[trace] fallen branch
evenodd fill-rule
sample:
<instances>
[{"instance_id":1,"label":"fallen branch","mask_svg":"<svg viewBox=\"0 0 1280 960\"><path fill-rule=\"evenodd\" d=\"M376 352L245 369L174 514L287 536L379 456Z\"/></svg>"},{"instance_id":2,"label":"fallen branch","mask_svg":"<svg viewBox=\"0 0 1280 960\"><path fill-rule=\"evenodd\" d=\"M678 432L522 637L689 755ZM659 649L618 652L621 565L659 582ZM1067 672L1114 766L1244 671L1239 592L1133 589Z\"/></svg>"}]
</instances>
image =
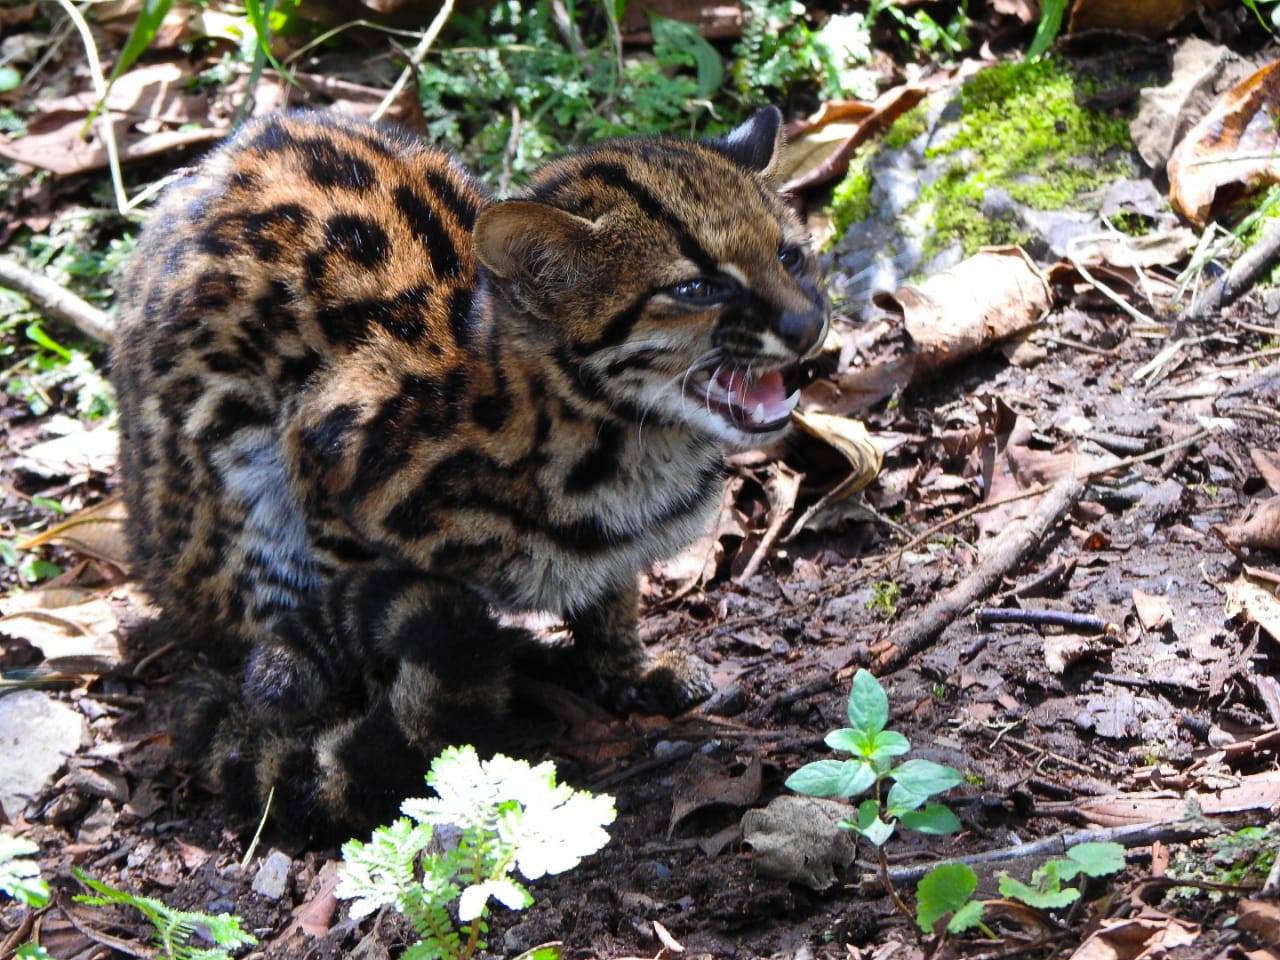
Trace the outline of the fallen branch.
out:
<instances>
[{"instance_id":1,"label":"fallen branch","mask_svg":"<svg viewBox=\"0 0 1280 960\"><path fill-rule=\"evenodd\" d=\"M894 670L930 644L938 635L970 606L993 591L1005 574L1017 567L1049 534L1079 500L1085 488L1084 481L1073 474L1067 474L1053 486L1023 523L1008 528L991 541L986 558L966 577L942 597L902 624L892 635L893 645L871 664L872 672L879 676Z\"/></svg>"},{"instance_id":2,"label":"fallen branch","mask_svg":"<svg viewBox=\"0 0 1280 960\"><path fill-rule=\"evenodd\" d=\"M108 315L50 279L30 270L7 257L0 257L0 285L10 289L27 299L50 320L73 327L86 336L104 343L110 343L112 336L112 325Z\"/></svg>"},{"instance_id":3,"label":"fallen branch","mask_svg":"<svg viewBox=\"0 0 1280 960\"><path fill-rule=\"evenodd\" d=\"M1171 843L1184 843L1221 832L1221 826L1206 820L1181 820L1173 823L1156 822L1072 831L1031 842L956 858L948 858L948 863L962 863L972 866L981 864L1014 862L1028 858L1046 859L1065 855L1070 848L1086 842L1115 842L1127 848L1147 846L1156 841ZM888 875L893 883L909 883L917 881L935 865L927 863L891 868ZM860 866L873 874L876 869L874 864L867 863Z\"/></svg>"}]
</instances>

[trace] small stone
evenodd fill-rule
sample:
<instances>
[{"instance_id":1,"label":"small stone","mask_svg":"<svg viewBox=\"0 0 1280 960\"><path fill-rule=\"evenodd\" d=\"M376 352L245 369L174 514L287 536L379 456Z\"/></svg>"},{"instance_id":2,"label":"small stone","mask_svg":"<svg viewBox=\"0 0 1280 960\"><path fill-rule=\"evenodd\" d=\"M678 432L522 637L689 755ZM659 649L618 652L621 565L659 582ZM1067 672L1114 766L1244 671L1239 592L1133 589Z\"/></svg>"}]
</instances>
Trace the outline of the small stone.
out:
<instances>
[{"instance_id":1,"label":"small stone","mask_svg":"<svg viewBox=\"0 0 1280 960\"><path fill-rule=\"evenodd\" d=\"M278 900L282 898L287 888L292 866L292 859L279 850L272 850L264 860L252 882L251 888L255 893L273 900Z\"/></svg>"},{"instance_id":2,"label":"small stone","mask_svg":"<svg viewBox=\"0 0 1280 960\"><path fill-rule=\"evenodd\" d=\"M12 822L23 812L29 800L40 793L49 779L65 764L65 758L78 750L83 739L84 721L79 711L36 690L19 690L0 699L0 807Z\"/></svg>"},{"instance_id":3,"label":"small stone","mask_svg":"<svg viewBox=\"0 0 1280 960\"><path fill-rule=\"evenodd\" d=\"M700 712L710 715L726 717L734 716L740 713L745 709L747 702L747 695L745 690L740 684L732 683L719 689L700 707Z\"/></svg>"},{"instance_id":4,"label":"small stone","mask_svg":"<svg viewBox=\"0 0 1280 960\"><path fill-rule=\"evenodd\" d=\"M115 811L110 801L99 799L84 818L76 835L79 842L86 845L95 846L104 842L112 834L115 818Z\"/></svg>"}]
</instances>

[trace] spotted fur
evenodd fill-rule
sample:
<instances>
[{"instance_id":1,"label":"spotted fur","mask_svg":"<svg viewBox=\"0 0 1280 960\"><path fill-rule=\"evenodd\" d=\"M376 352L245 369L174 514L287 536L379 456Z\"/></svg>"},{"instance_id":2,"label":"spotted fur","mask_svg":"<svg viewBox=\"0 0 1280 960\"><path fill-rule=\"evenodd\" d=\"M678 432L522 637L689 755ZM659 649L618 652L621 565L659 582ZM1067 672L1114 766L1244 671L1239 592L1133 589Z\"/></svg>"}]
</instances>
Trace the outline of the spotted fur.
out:
<instances>
[{"instance_id":1,"label":"spotted fur","mask_svg":"<svg viewBox=\"0 0 1280 960\"><path fill-rule=\"evenodd\" d=\"M196 698L189 724L206 745L209 773L229 793L256 803L274 789L276 812L302 828L363 826L420 784L427 756L449 739L470 739L481 720L502 715L507 664L524 635L496 624L493 611L552 611L570 624L577 679L607 704L677 711L709 692L704 673L672 653L649 662L636 636L637 573L702 534L719 500L724 452L775 440L787 427L797 362L821 345L828 316L817 267L799 223L774 190L781 118L770 108L718 142L631 138L594 146L546 166L518 199L494 201L446 155L407 134L335 116L304 112L253 122L168 190L153 216L124 281L113 372L121 409L121 459L136 572L179 630L225 656L239 679L207 678L216 695Z\"/></svg>"}]
</instances>

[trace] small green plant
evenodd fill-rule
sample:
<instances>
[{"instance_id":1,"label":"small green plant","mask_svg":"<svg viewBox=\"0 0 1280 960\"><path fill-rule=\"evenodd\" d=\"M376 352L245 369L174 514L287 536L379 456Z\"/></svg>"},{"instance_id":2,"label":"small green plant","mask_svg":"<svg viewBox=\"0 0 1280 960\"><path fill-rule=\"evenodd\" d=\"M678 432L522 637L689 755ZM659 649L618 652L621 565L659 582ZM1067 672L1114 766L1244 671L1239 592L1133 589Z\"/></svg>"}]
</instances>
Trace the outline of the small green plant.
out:
<instances>
[{"instance_id":1,"label":"small green plant","mask_svg":"<svg viewBox=\"0 0 1280 960\"><path fill-rule=\"evenodd\" d=\"M38 852L38 846L32 841L7 834L0 833L0 892L31 907L42 907L49 901L49 887L47 882L40 877L38 865L30 858Z\"/></svg>"},{"instance_id":2,"label":"small green plant","mask_svg":"<svg viewBox=\"0 0 1280 960\"><path fill-rule=\"evenodd\" d=\"M711 116L710 103L722 86L723 66L718 52L691 27L658 17L650 19L655 41L652 57L623 57L612 30L596 36L582 29L594 5L568 3L569 36L562 31L550 4L500 2L450 20L456 42L433 51L418 71L418 95L428 120L427 135L461 157L471 170L502 193L546 160L576 146L625 133L657 133L683 129L691 133ZM613 0L604 0L603 12L610 21L618 13ZM723 126L736 118L724 117Z\"/></svg>"},{"instance_id":3,"label":"small green plant","mask_svg":"<svg viewBox=\"0 0 1280 960\"><path fill-rule=\"evenodd\" d=\"M1176 854L1168 870L1169 877L1194 883L1203 882L1219 885L1238 886L1263 882L1273 868L1280 853L1280 820L1263 827L1249 827L1208 837ZM1195 892L1192 887L1174 888L1176 896ZM1223 895L1215 891L1210 894L1215 897Z\"/></svg>"},{"instance_id":4,"label":"small green plant","mask_svg":"<svg viewBox=\"0 0 1280 960\"><path fill-rule=\"evenodd\" d=\"M1001 872L998 876L1000 894L1007 899L1018 901L1038 911L1048 912L1068 907L1081 897L1081 889L1067 885L1087 877L1102 877L1117 873L1125 867L1124 848L1117 843L1081 843L1068 850L1065 857L1049 860L1033 872L1028 884ZM935 933L941 921L946 919L946 933L959 934L976 927L989 936L994 936L981 921L984 903L972 899L978 880L976 873L965 864L942 864L924 876L917 889L917 923L925 933Z\"/></svg>"},{"instance_id":5,"label":"small green plant","mask_svg":"<svg viewBox=\"0 0 1280 960\"><path fill-rule=\"evenodd\" d=\"M736 91L741 98L757 98L763 94L776 96L800 85L816 88L823 99L838 96L842 88L839 67L830 47L820 41L804 21L805 5L794 0L743 0L743 32L733 50L734 60L731 73ZM850 40L842 45L842 51L858 47L857 41ZM869 55L869 35L866 46Z\"/></svg>"},{"instance_id":6,"label":"small green plant","mask_svg":"<svg viewBox=\"0 0 1280 960\"><path fill-rule=\"evenodd\" d=\"M97 895L81 895L74 898L77 902L98 906L121 905L137 909L154 928L154 943L160 955L168 960L230 960L229 950L257 943L254 937L242 929L240 917L229 914L214 915L177 910L156 899L128 893L89 876L77 868L72 868L76 878ZM197 936L211 943L212 947L200 946L192 942Z\"/></svg>"},{"instance_id":7,"label":"small green plant","mask_svg":"<svg viewBox=\"0 0 1280 960\"><path fill-rule=\"evenodd\" d=\"M877 581L872 588L872 596L867 600L865 607L868 611L874 613L887 623L892 621L898 613L898 605L901 599L901 589L895 581Z\"/></svg>"},{"instance_id":8,"label":"small green plant","mask_svg":"<svg viewBox=\"0 0 1280 960\"><path fill-rule=\"evenodd\" d=\"M869 793L839 825L872 843L876 850L883 883L899 910L909 917L913 915L898 896L889 878L884 847L899 825L925 834L944 835L958 831L961 823L948 806L930 799L962 783L964 777L955 769L923 759L894 762L911 750L910 742L900 733L886 729L889 713L887 697L878 680L866 670L858 670L853 679L847 707L849 727L833 731L824 738L830 748L851 754L847 760L820 760L801 767L786 780L786 787L807 796L855 799ZM886 783L893 782L885 793Z\"/></svg>"},{"instance_id":9,"label":"small green plant","mask_svg":"<svg viewBox=\"0 0 1280 960\"><path fill-rule=\"evenodd\" d=\"M517 872L527 881L570 870L609 841L605 829L616 817L612 797L582 792L556 782L553 763L534 765L499 755L482 762L472 746L446 749L432 764L426 780L438 796L404 801L405 817L375 830L368 844L353 840L344 845L336 896L352 900L351 916L361 918L387 905L397 909L411 922L420 939L403 954L405 960L470 957L483 948L490 899L516 911L532 903L531 893L512 875ZM553 947L536 956L559 956ZM457 838L441 842L450 833Z\"/></svg>"}]
</instances>

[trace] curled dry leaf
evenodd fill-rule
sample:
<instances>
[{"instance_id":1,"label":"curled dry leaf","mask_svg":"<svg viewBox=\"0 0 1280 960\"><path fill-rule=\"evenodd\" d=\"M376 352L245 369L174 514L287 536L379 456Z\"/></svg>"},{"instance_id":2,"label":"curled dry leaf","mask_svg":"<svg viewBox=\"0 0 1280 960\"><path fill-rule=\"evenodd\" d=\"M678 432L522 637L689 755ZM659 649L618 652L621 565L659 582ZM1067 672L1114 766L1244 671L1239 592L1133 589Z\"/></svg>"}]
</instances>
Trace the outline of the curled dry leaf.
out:
<instances>
[{"instance_id":1,"label":"curled dry leaf","mask_svg":"<svg viewBox=\"0 0 1280 960\"><path fill-rule=\"evenodd\" d=\"M1139 620L1144 630L1149 632L1161 630L1173 622L1174 616L1172 605L1167 597L1150 594L1135 588L1132 592L1133 604Z\"/></svg>"},{"instance_id":2,"label":"curled dry leaf","mask_svg":"<svg viewBox=\"0 0 1280 960\"><path fill-rule=\"evenodd\" d=\"M1185 262L1198 243L1197 235L1188 228L1179 227L1155 232L1138 237L1117 233L1102 234L1073 241L1071 248L1073 259L1087 265L1103 264L1122 269L1146 269L1159 266L1172 266Z\"/></svg>"},{"instance_id":3,"label":"curled dry leaf","mask_svg":"<svg viewBox=\"0 0 1280 960\"><path fill-rule=\"evenodd\" d=\"M1200 936L1200 926L1168 916L1161 916L1153 918L1101 919L1097 928L1072 955L1074 960L1153 960L1173 954L1175 948L1189 946Z\"/></svg>"},{"instance_id":4,"label":"curled dry leaf","mask_svg":"<svg viewBox=\"0 0 1280 960\"><path fill-rule=\"evenodd\" d=\"M1229 549L1238 554L1247 549L1257 549L1280 550L1280 496L1275 496L1259 504L1248 519L1241 522L1211 526L1211 530Z\"/></svg>"},{"instance_id":5,"label":"curled dry leaf","mask_svg":"<svg viewBox=\"0 0 1280 960\"><path fill-rule=\"evenodd\" d=\"M960 361L1001 340L1023 332L1036 325L1049 310L1053 297L1047 278L1019 247L988 248L916 286L907 286L875 298L876 305L901 317L914 349L908 375L914 383L938 369ZM840 387L856 394L867 392L858 382L883 379L875 366L840 377Z\"/></svg>"},{"instance_id":6,"label":"curled dry leaf","mask_svg":"<svg viewBox=\"0 0 1280 960\"><path fill-rule=\"evenodd\" d=\"M823 519L833 512L842 512L836 506L864 488L880 473L884 453L871 436L862 422L848 417L809 411L797 411L793 416L793 422L808 435L828 445L849 462L850 473L798 519L787 538L806 528L820 528L824 526Z\"/></svg>"},{"instance_id":7,"label":"curled dry leaf","mask_svg":"<svg viewBox=\"0 0 1280 960\"><path fill-rule=\"evenodd\" d=\"M1242 576L1226 585L1225 615L1230 619L1241 615L1249 622L1256 623L1274 639L1280 642L1280 600L1272 587L1247 576Z\"/></svg>"},{"instance_id":8,"label":"curled dry leaf","mask_svg":"<svg viewBox=\"0 0 1280 960\"><path fill-rule=\"evenodd\" d=\"M927 369L945 366L969 356L992 343L1031 328L1048 313L1053 299L1046 277L1020 247L987 248L950 269L926 279L919 287L903 287L891 298L900 304L905 327Z\"/></svg>"},{"instance_id":9,"label":"curled dry leaf","mask_svg":"<svg viewBox=\"0 0 1280 960\"><path fill-rule=\"evenodd\" d=\"M1269 488L1275 493L1280 494L1280 452L1264 450L1256 448L1251 451L1251 459Z\"/></svg>"},{"instance_id":10,"label":"curled dry leaf","mask_svg":"<svg viewBox=\"0 0 1280 960\"><path fill-rule=\"evenodd\" d=\"M1280 146L1277 123L1280 118L1280 60L1263 67L1227 92L1187 134L1174 150L1167 167L1170 184L1170 199L1174 209L1196 225L1202 225L1229 209L1238 201L1280 180Z\"/></svg>"},{"instance_id":11,"label":"curled dry leaf","mask_svg":"<svg viewBox=\"0 0 1280 960\"><path fill-rule=\"evenodd\" d=\"M1130 33L1153 38L1164 36L1202 8L1204 0L1077 0L1072 6L1068 29L1068 33L1078 33L1089 30L1106 30Z\"/></svg>"},{"instance_id":12,"label":"curled dry leaf","mask_svg":"<svg viewBox=\"0 0 1280 960\"><path fill-rule=\"evenodd\" d=\"M679 823L693 813L710 806L750 807L759 800L762 784L762 765L758 757L753 757L741 773L735 774L728 771L718 762L701 754L694 754L683 771L678 775L673 787L673 798L668 830L668 838Z\"/></svg>"},{"instance_id":13,"label":"curled dry leaf","mask_svg":"<svg viewBox=\"0 0 1280 960\"><path fill-rule=\"evenodd\" d=\"M125 505L122 496L113 496L90 508L79 512L66 520L19 544L19 549L27 550L51 543L64 545L90 557L124 568L129 558L124 528L126 517Z\"/></svg>"}]
</instances>

